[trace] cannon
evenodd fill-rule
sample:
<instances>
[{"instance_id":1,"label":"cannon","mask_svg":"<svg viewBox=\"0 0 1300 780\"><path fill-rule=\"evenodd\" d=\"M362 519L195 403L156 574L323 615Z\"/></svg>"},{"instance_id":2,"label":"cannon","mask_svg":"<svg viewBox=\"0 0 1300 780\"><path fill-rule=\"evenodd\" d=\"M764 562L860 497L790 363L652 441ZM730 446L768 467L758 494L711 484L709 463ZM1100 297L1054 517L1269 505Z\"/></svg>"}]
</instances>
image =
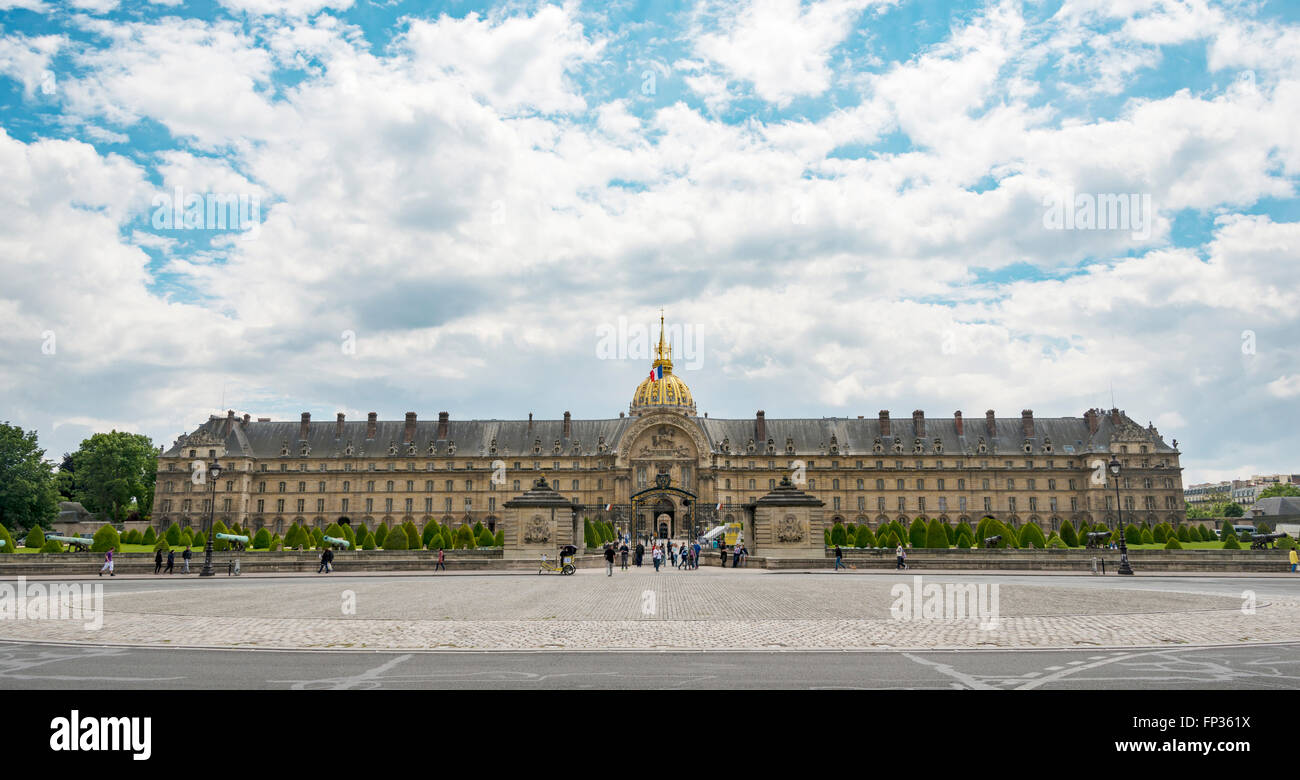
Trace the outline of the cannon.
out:
<instances>
[{"instance_id":1,"label":"cannon","mask_svg":"<svg viewBox=\"0 0 1300 780\"><path fill-rule=\"evenodd\" d=\"M340 546L346 549L350 548L351 544L348 540L344 539L327 536L323 536L323 541L328 544Z\"/></svg>"},{"instance_id":2,"label":"cannon","mask_svg":"<svg viewBox=\"0 0 1300 780\"><path fill-rule=\"evenodd\" d=\"M82 549L88 550L93 543L93 538L79 536L73 537L52 534L44 536L47 541L52 540Z\"/></svg>"},{"instance_id":3,"label":"cannon","mask_svg":"<svg viewBox=\"0 0 1300 780\"><path fill-rule=\"evenodd\" d=\"M1086 534L1086 549L1096 549L1105 545L1113 534L1109 530L1102 532L1090 532Z\"/></svg>"},{"instance_id":4,"label":"cannon","mask_svg":"<svg viewBox=\"0 0 1300 780\"><path fill-rule=\"evenodd\" d=\"M996 535L994 536L988 537L983 540L984 546L987 549L995 548L1002 540L1002 535Z\"/></svg>"},{"instance_id":5,"label":"cannon","mask_svg":"<svg viewBox=\"0 0 1300 780\"><path fill-rule=\"evenodd\" d=\"M1269 549L1271 544L1275 546L1277 540L1288 536L1284 531L1264 534L1253 534L1250 549L1257 550Z\"/></svg>"},{"instance_id":6,"label":"cannon","mask_svg":"<svg viewBox=\"0 0 1300 780\"><path fill-rule=\"evenodd\" d=\"M215 538L233 542L237 550L243 550L249 541L249 537L245 535L239 535L224 533L216 533Z\"/></svg>"}]
</instances>

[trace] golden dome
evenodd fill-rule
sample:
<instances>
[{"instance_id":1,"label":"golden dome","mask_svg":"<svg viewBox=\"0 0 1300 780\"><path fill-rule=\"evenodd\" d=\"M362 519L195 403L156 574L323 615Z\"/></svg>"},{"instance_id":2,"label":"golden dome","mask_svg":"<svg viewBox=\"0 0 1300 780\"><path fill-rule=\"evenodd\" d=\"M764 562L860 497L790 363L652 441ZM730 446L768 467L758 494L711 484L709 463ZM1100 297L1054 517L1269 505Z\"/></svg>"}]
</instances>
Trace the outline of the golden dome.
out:
<instances>
[{"instance_id":1,"label":"golden dome","mask_svg":"<svg viewBox=\"0 0 1300 780\"><path fill-rule=\"evenodd\" d=\"M685 412L694 415L696 410L692 394L684 381L672 374L671 346L665 343L663 317L661 313L661 330L659 343L656 352L657 356L652 365L651 375L641 381L636 390L630 408L632 415L669 410ZM658 378L654 378L659 368L662 375Z\"/></svg>"}]
</instances>

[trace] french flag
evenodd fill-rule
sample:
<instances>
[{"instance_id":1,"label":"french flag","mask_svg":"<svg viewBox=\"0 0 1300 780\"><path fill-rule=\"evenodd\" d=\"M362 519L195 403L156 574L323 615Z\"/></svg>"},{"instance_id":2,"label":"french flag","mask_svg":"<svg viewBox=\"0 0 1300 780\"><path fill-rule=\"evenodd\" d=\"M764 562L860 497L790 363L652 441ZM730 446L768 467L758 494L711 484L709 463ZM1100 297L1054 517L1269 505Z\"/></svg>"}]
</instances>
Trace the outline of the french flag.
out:
<instances>
[{"instance_id":1,"label":"french flag","mask_svg":"<svg viewBox=\"0 0 1300 780\"><path fill-rule=\"evenodd\" d=\"M651 369L649 375L650 381L656 381L662 379L663 373L662 366L656 366Z\"/></svg>"},{"instance_id":2,"label":"french flag","mask_svg":"<svg viewBox=\"0 0 1300 780\"><path fill-rule=\"evenodd\" d=\"M604 510L608 512L612 510L612 504L606 504L604 508Z\"/></svg>"}]
</instances>

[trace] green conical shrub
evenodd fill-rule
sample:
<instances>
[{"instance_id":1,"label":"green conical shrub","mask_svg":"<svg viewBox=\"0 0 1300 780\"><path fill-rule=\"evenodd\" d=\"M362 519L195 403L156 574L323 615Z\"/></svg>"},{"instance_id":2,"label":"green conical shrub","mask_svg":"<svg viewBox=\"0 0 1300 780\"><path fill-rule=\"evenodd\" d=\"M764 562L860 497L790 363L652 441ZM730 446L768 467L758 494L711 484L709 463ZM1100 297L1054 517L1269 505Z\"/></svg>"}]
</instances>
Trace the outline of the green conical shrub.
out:
<instances>
[{"instance_id":1,"label":"green conical shrub","mask_svg":"<svg viewBox=\"0 0 1300 780\"><path fill-rule=\"evenodd\" d=\"M206 548L206 537L204 533L200 531L201 532L196 533L193 540L195 548L202 549Z\"/></svg>"},{"instance_id":2,"label":"green conical shrub","mask_svg":"<svg viewBox=\"0 0 1300 780\"><path fill-rule=\"evenodd\" d=\"M145 530L141 542L141 544L147 545L151 547L156 542L157 537L152 525Z\"/></svg>"},{"instance_id":3,"label":"green conical shrub","mask_svg":"<svg viewBox=\"0 0 1300 780\"><path fill-rule=\"evenodd\" d=\"M364 531L364 538L359 546L361 549L368 550L375 550L377 547L374 534L368 531Z\"/></svg>"},{"instance_id":4,"label":"green conical shrub","mask_svg":"<svg viewBox=\"0 0 1300 780\"><path fill-rule=\"evenodd\" d=\"M6 527L0 523L0 540L4 540L4 544L0 546L0 554L14 554L16 545L12 536Z\"/></svg>"},{"instance_id":5,"label":"green conical shrub","mask_svg":"<svg viewBox=\"0 0 1300 780\"><path fill-rule=\"evenodd\" d=\"M933 549L947 549L949 546L949 540L944 528L946 524L936 518L931 520L928 525L925 543L925 547Z\"/></svg>"},{"instance_id":6,"label":"green conical shrub","mask_svg":"<svg viewBox=\"0 0 1300 780\"><path fill-rule=\"evenodd\" d=\"M166 535L159 537L153 546L154 551L169 552L171 548L165 536Z\"/></svg>"},{"instance_id":7,"label":"green conical shrub","mask_svg":"<svg viewBox=\"0 0 1300 780\"><path fill-rule=\"evenodd\" d=\"M471 528L467 525L463 525L457 530L456 537L456 549L474 549L477 543L473 537Z\"/></svg>"},{"instance_id":8,"label":"green conical shrub","mask_svg":"<svg viewBox=\"0 0 1300 780\"><path fill-rule=\"evenodd\" d=\"M321 549L323 546L323 540L324 534L322 529L318 527L312 527L310 531L310 538L313 540L315 549Z\"/></svg>"},{"instance_id":9,"label":"green conical shrub","mask_svg":"<svg viewBox=\"0 0 1300 780\"><path fill-rule=\"evenodd\" d=\"M45 543L45 536L43 531L40 526L34 525L29 531L25 540L25 547L32 549L39 549L43 547Z\"/></svg>"},{"instance_id":10,"label":"green conical shrub","mask_svg":"<svg viewBox=\"0 0 1300 780\"><path fill-rule=\"evenodd\" d=\"M1187 543L1192 541L1190 532L1186 525L1180 525L1176 533L1176 536L1180 542Z\"/></svg>"},{"instance_id":11,"label":"green conical shrub","mask_svg":"<svg viewBox=\"0 0 1300 780\"><path fill-rule=\"evenodd\" d=\"M214 551L227 551L231 548L229 541L219 538L216 534L229 533L229 530L221 520L217 520L212 526L213 534L214 535L213 544Z\"/></svg>"},{"instance_id":12,"label":"green conical shrub","mask_svg":"<svg viewBox=\"0 0 1300 780\"><path fill-rule=\"evenodd\" d=\"M257 531L252 540L252 547L255 549L265 550L270 548L272 539L271 535L267 529L264 527Z\"/></svg>"},{"instance_id":13,"label":"green conical shrub","mask_svg":"<svg viewBox=\"0 0 1300 780\"><path fill-rule=\"evenodd\" d=\"M1176 536L1169 536L1164 546L1165 549L1183 549L1182 545L1179 541Z\"/></svg>"},{"instance_id":14,"label":"green conical shrub","mask_svg":"<svg viewBox=\"0 0 1300 780\"><path fill-rule=\"evenodd\" d=\"M381 522L374 532L375 541L378 546L383 547L384 542L390 530L385 522Z\"/></svg>"},{"instance_id":15,"label":"green conical shrub","mask_svg":"<svg viewBox=\"0 0 1300 780\"><path fill-rule=\"evenodd\" d=\"M181 539L181 529L178 523L174 521L167 529L165 533L166 538L170 547L174 547L180 543Z\"/></svg>"},{"instance_id":16,"label":"green conical shrub","mask_svg":"<svg viewBox=\"0 0 1300 780\"><path fill-rule=\"evenodd\" d=\"M431 520L424 524L421 534L421 544L423 548L435 549L437 548L429 546L434 542L434 536L440 536L440 529L436 523Z\"/></svg>"},{"instance_id":17,"label":"green conical shrub","mask_svg":"<svg viewBox=\"0 0 1300 780\"><path fill-rule=\"evenodd\" d=\"M1042 549L1046 547L1047 540L1044 536L1042 531L1036 523L1029 522L1021 527L1019 535L1020 548L1035 548Z\"/></svg>"},{"instance_id":18,"label":"green conical shrub","mask_svg":"<svg viewBox=\"0 0 1300 780\"><path fill-rule=\"evenodd\" d=\"M1124 529L1125 540L1128 545L1136 545L1142 543L1142 531L1136 525L1130 524Z\"/></svg>"},{"instance_id":19,"label":"green conical shrub","mask_svg":"<svg viewBox=\"0 0 1300 780\"><path fill-rule=\"evenodd\" d=\"M1068 519L1062 523L1059 534L1063 544L1071 548L1080 546L1080 539L1072 523Z\"/></svg>"},{"instance_id":20,"label":"green conical shrub","mask_svg":"<svg viewBox=\"0 0 1300 780\"><path fill-rule=\"evenodd\" d=\"M495 536L484 526L478 539L478 546L489 548L495 546Z\"/></svg>"},{"instance_id":21,"label":"green conical shrub","mask_svg":"<svg viewBox=\"0 0 1300 780\"><path fill-rule=\"evenodd\" d=\"M54 539L44 540L38 552L45 554L58 553L64 552L62 543Z\"/></svg>"},{"instance_id":22,"label":"green conical shrub","mask_svg":"<svg viewBox=\"0 0 1300 780\"><path fill-rule=\"evenodd\" d=\"M1237 550L1242 548L1240 544L1235 536L1229 536L1223 543L1222 549L1230 549Z\"/></svg>"},{"instance_id":23,"label":"green conical shrub","mask_svg":"<svg viewBox=\"0 0 1300 780\"><path fill-rule=\"evenodd\" d=\"M1143 528L1141 532L1141 544L1155 544L1154 539L1151 529Z\"/></svg>"},{"instance_id":24,"label":"green conical shrub","mask_svg":"<svg viewBox=\"0 0 1300 780\"><path fill-rule=\"evenodd\" d=\"M922 548L926 546L926 540L928 532L928 527L923 517L917 517L912 522L907 534L912 548Z\"/></svg>"},{"instance_id":25,"label":"green conical shrub","mask_svg":"<svg viewBox=\"0 0 1300 780\"><path fill-rule=\"evenodd\" d=\"M1067 549L1068 546L1061 537L1054 534L1047 542L1047 547L1050 549Z\"/></svg>"},{"instance_id":26,"label":"green conical shrub","mask_svg":"<svg viewBox=\"0 0 1300 780\"><path fill-rule=\"evenodd\" d=\"M418 530L413 521L406 521L402 526L407 538L407 549L417 550L422 548L422 539Z\"/></svg>"},{"instance_id":27,"label":"green conical shrub","mask_svg":"<svg viewBox=\"0 0 1300 780\"><path fill-rule=\"evenodd\" d=\"M831 529L830 541L831 545L843 547L848 545L848 541L847 532L843 524L836 522Z\"/></svg>"},{"instance_id":28,"label":"green conical shrub","mask_svg":"<svg viewBox=\"0 0 1300 780\"><path fill-rule=\"evenodd\" d=\"M120 552L121 548L121 542L118 534L111 524L104 524L94 535L91 548L92 552L105 552L110 549L116 552Z\"/></svg>"},{"instance_id":29,"label":"green conical shrub","mask_svg":"<svg viewBox=\"0 0 1300 780\"><path fill-rule=\"evenodd\" d=\"M855 541L855 547L860 548L868 548L876 546L876 541L873 536L871 529L866 524L858 525Z\"/></svg>"},{"instance_id":30,"label":"green conical shrub","mask_svg":"<svg viewBox=\"0 0 1300 780\"><path fill-rule=\"evenodd\" d=\"M1219 538L1225 541L1231 538L1236 538L1236 533L1232 523L1231 522L1223 521L1221 529L1220 536Z\"/></svg>"},{"instance_id":31,"label":"green conical shrub","mask_svg":"<svg viewBox=\"0 0 1300 780\"><path fill-rule=\"evenodd\" d=\"M1163 524L1159 524L1150 532L1154 543L1163 544L1168 540L1168 533L1164 528Z\"/></svg>"},{"instance_id":32,"label":"green conical shrub","mask_svg":"<svg viewBox=\"0 0 1300 780\"><path fill-rule=\"evenodd\" d=\"M404 550L408 549L408 538L403 529L399 526L394 528L386 535L382 546L384 550Z\"/></svg>"},{"instance_id":33,"label":"green conical shrub","mask_svg":"<svg viewBox=\"0 0 1300 780\"><path fill-rule=\"evenodd\" d=\"M284 545L282 538L277 534L272 536L268 545L268 549L274 551L283 549Z\"/></svg>"},{"instance_id":34,"label":"green conical shrub","mask_svg":"<svg viewBox=\"0 0 1300 780\"><path fill-rule=\"evenodd\" d=\"M493 539L493 546L498 547L504 547L504 530L499 527Z\"/></svg>"}]
</instances>

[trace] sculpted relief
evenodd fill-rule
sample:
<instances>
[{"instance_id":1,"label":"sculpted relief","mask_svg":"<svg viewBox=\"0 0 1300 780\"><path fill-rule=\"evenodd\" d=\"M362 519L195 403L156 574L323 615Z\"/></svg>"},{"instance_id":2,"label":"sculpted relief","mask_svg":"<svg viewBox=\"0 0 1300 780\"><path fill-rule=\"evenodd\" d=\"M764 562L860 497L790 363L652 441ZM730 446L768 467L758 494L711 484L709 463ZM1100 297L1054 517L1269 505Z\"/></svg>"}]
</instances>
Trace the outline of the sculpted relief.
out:
<instances>
[{"instance_id":1,"label":"sculpted relief","mask_svg":"<svg viewBox=\"0 0 1300 780\"><path fill-rule=\"evenodd\" d=\"M526 544L543 544L549 542L550 538L550 532L549 525L541 514L536 514L532 517L524 522L523 541Z\"/></svg>"},{"instance_id":2,"label":"sculpted relief","mask_svg":"<svg viewBox=\"0 0 1300 780\"><path fill-rule=\"evenodd\" d=\"M804 530L803 523L793 515L787 515L779 521L776 529L777 541L785 543L795 543L803 541L805 535Z\"/></svg>"},{"instance_id":3,"label":"sculpted relief","mask_svg":"<svg viewBox=\"0 0 1300 780\"><path fill-rule=\"evenodd\" d=\"M678 427L666 424L661 424L652 427L639 436L631 451L636 457L655 457L696 458L695 447L689 435Z\"/></svg>"}]
</instances>

